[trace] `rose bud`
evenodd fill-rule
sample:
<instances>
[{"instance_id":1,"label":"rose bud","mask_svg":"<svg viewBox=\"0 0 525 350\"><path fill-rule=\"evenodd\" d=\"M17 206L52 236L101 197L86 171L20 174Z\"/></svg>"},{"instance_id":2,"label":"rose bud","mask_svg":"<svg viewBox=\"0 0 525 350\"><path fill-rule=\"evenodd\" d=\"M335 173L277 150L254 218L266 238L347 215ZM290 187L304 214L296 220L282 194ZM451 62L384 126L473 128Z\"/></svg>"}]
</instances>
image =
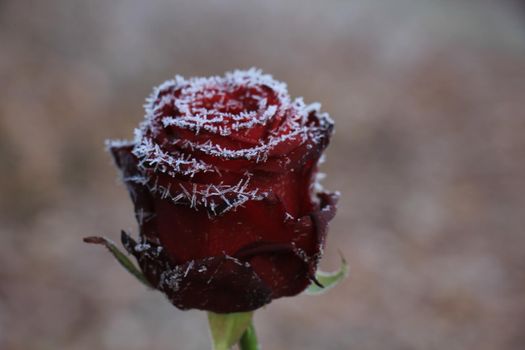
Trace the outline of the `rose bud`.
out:
<instances>
[{"instance_id":1,"label":"rose bud","mask_svg":"<svg viewBox=\"0 0 525 350\"><path fill-rule=\"evenodd\" d=\"M154 89L145 106L145 119L136 131L134 142L109 142L109 147L131 196L140 230L140 242L136 242L125 233L122 238L124 246L137 260L143 273L150 284L164 293L175 306L181 309L193 308L223 313L255 310L276 298L297 295L312 282L322 251L329 221L335 214L336 194L322 192L316 181L319 161L332 133L333 123L326 113L321 113L319 104L306 105L300 98L291 101L286 85L255 69L225 73L224 77L197 78L185 79L178 76Z\"/></svg>"}]
</instances>

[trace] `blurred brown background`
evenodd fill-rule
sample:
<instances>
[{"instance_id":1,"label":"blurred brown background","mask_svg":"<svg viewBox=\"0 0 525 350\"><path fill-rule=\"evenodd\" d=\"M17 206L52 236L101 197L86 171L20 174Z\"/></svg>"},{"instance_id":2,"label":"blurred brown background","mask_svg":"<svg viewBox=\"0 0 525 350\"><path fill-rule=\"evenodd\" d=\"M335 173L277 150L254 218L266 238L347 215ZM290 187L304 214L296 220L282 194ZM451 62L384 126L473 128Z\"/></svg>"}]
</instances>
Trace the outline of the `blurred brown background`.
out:
<instances>
[{"instance_id":1,"label":"blurred brown background","mask_svg":"<svg viewBox=\"0 0 525 350\"><path fill-rule=\"evenodd\" d=\"M419 0L243 1L144 1L0 0L0 350L66 349L150 350L208 348L205 313L177 311L159 293L146 291L101 248L82 244L81 237L101 233L117 240L120 228L136 230L131 203L103 146L105 138L129 138L143 115L141 105L153 86L179 73L186 76L220 74L227 70L256 66L287 82L292 96L304 96L307 102L320 101L337 122L337 131L327 155L325 187L343 192L338 216L333 222L322 267L327 271L338 267L338 250L343 251L351 267L351 276L344 284L320 298L302 296L275 302L255 316L264 349L433 349L522 350L525 346L525 7L522 1Z\"/></svg>"}]
</instances>

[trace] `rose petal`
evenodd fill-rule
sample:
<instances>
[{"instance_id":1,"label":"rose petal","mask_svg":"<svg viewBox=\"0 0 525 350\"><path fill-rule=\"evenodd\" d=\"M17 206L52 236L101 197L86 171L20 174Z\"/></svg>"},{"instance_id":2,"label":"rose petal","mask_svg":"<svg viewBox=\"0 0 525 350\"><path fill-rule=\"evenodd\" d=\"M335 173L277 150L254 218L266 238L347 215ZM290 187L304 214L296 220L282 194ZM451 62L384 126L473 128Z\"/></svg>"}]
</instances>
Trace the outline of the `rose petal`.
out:
<instances>
[{"instance_id":1,"label":"rose petal","mask_svg":"<svg viewBox=\"0 0 525 350\"><path fill-rule=\"evenodd\" d=\"M110 150L117 166L121 171L123 180L127 187L134 205L135 215L139 225L141 235L153 237L156 230L156 211L153 197L144 183L145 179L143 174L139 170L137 166L137 159L132 153L132 144L127 146L111 147Z\"/></svg>"},{"instance_id":2,"label":"rose petal","mask_svg":"<svg viewBox=\"0 0 525 350\"><path fill-rule=\"evenodd\" d=\"M250 265L230 256L224 255L192 260L180 265L173 264L162 247L153 243L143 242L141 247L135 241L123 233L123 244L136 258L148 281L167 296L174 305L181 309L189 309L193 308L211 311L219 313L247 311L254 310L270 302L272 291L257 275L252 269Z\"/></svg>"}]
</instances>

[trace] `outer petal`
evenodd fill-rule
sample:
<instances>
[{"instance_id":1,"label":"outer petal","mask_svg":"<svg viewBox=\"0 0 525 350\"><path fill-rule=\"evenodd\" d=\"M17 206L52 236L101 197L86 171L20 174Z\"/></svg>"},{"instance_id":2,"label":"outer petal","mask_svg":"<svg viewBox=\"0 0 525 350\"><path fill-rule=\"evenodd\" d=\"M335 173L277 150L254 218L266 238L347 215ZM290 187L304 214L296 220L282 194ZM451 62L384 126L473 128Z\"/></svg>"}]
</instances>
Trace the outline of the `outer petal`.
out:
<instances>
[{"instance_id":1,"label":"outer petal","mask_svg":"<svg viewBox=\"0 0 525 350\"><path fill-rule=\"evenodd\" d=\"M162 244L172 257L179 263L223 254L232 255L243 247L261 241L276 243L290 243L293 239L295 234L292 227L286 224L286 212L280 200L267 199L260 201L249 201L243 206L219 216L211 215L205 210L197 210L188 206L174 204L166 200L156 198L157 218L157 236Z\"/></svg>"},{"instance_id":2,"label":"outer petal","mask_svg":"<svg viewBox=\"0 0 525 350\"><path fill-rule=\"evenodd\" d=\"M250 263L257 275L271 287L273 299L285 296L293 296L303 291L314 278L325 241L328 223L335 215L338 193L323 193L318 195L320 202L318 208L308 215L299 219L292 224L295 238L288 244L283 244L259 242L243 248L238 251L235 256Z\"/></svg>"},{"instance_id":3,"label":"outer petal","mask_svg":"<svg viewBox=\"0 0 525 350\"><path fill-rule=\"evenodd\" d=\"M127 250L136 257L142 270L150 283L165 294L174 305L181 309L199 309L222 313L228 313L254 310L272 301L272 291L251 268L250 264L226 255L212 257L189 261L180 265L173 265L161 246L146 242L138 244L127 235L123 233L122 240Z\"/></svg>"},{"instance_id":4,"label":"outer petal","mask_svg":"<svg viewBox=\"0 0 525 350\"><path fill-rule=\"evenodd\" d=\"M309 270L309 258L300 250L289 244L257 243L239 250L235 255L241 259L249 262L255 272L272 290L272 300L284 296L291 296L299 293L307 287L310 281Z\"/></svg>"},{"instance_id":5,"label":"outer petal","mask_svg":"<svg viewBox=\"0 0 525 350\"><path fill-rule=\"evenodd\" d=\"M318 197L320 200L319 209L310 214L310 216L315 228L316 246L316 253L310 263L310 273L312 278L314 277L318 263L322 255L328 230L328 223L332 220L336 213L336 206L340 195L338 192L330 193L318 193Z\"/></svg>"},{"instance_id":6,"label":"outer petal","mask_svg":"<svg viewBox=\"0 0 525 350\"><path fill-rule=\"evenodd\" d=\"M152 238L155 231L156 223L156 213L154 199L152 195L146 186L143 174L139 170L137 166L137 161L134 155L132 154L133 144L109 147L117 166L121 172L123 180L126 185L133 203L134 204L135 214L139 227L141 235L147 236Z\"/></svg>"}]
</instances>

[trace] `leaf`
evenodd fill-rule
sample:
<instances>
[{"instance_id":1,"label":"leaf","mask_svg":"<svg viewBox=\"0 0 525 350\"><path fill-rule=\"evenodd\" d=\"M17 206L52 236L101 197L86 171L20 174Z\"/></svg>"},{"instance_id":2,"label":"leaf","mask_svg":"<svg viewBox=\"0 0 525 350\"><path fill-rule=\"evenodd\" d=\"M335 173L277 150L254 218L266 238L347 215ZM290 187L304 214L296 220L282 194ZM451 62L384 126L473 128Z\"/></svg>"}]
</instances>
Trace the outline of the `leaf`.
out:
<instances>
[{"instance_id":1,"label":"leaf","mask_svg":"<svg viewBox=\"0 0 525 350\"><path fill-rule=\"evenodd\" d=\"M86 237L82 240L87 243L97 244L104 245L113 255L124 268L134 276L141 282L149 288L153 288L142 273L126 255L120 251L112 241L104 237L90 236L92 237Z\"/></svg>"},{"instance_id":2,"label":"leaf","mask_svg":"<svg viewBox=\"0 0 525 350\"><path fill-rule=\"evenodd\" d=\"M208 319L214 350L228 350L239 341L246 329L251 325L253 314L253 312L246 312L223 314L219 314L211 312L208 312Z\"/></svg>"},{"instance_id":3,"label":"leaf","mask_svg":"<svg viewBox=\"0 0 525 350\"><path fill-rule=\"evenodd\" d=\"M329 273L318 270L315 276L315 282L308 286L304 293L308 295L319 295L334 287L347 277L349 271L347 263L343 256L341 254L341 266L339 270L334 272L329 272Z\"/></svg>"}]
</instances>

